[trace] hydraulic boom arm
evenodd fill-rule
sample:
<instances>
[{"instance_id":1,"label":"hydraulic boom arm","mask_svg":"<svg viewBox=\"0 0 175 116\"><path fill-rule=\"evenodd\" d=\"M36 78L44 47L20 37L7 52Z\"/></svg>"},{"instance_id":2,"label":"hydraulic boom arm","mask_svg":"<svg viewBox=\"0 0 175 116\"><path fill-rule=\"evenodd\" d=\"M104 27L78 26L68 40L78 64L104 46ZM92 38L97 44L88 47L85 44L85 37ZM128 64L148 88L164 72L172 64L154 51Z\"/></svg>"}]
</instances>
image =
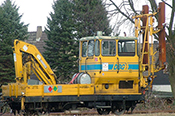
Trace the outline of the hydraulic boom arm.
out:
<instances>
[{"instance_id":1,"label":"hydraulic boom arm","mask_svg":"<svg viewBox=\"0 0 175 116\"><path fill-rule=\"evenodd\" d=\"M14 43L14 50L13 48L14 55L15 69L16 77L16 81L22 83L27 83L26 78L30 71L34 71L33 72L37 77L40 81L46 84L56 84L56 76L52 70L49 65L39 51L34 45L18 40L15 40ZM27 58L24 60L27 60L26 64L25 62L24 64L23 53L27 54Z\"/></svg>"}]
</instances>

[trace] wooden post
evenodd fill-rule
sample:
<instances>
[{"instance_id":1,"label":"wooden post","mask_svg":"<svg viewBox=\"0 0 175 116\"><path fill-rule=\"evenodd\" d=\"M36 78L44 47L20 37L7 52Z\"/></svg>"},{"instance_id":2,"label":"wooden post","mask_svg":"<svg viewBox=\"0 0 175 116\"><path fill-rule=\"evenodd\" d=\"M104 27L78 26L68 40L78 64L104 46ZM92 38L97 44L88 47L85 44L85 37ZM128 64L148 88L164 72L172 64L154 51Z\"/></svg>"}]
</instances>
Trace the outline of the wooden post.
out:
<instances>
[{"instance_id":1,"label":"wooden post","mask_svg":"<svg viewBox=\"0 0 175 116\"><path fill-rule=\"evenodd\" d=\"M165 22L165 3L164 2L160 2L159 5L158 21L158 28L162 30L159 32L159 64L162 68L163 67L165 62L166 62L166 48L165 33L165 27L164 29L163 25Z\"/></svg>"},{"instance_id":2,"label":"wooden post","mask_svg":"<svg viewBox=\"0 0 175 116\"><path fill-rule=\"evenodd\" d=\"M142 9L143 14L148 14L149 13L149 9L148 5L145 5L142 7L143 11ZM146 25L148 18L147 17L143 17L142 19L143 23L143 28L144 26L143 31L145 31L146 27ZM143 60L143 64L148 64L148 54L144 54ZM144 42L144 37L146 33L146 42L148 39L148 32L144 33L146 32L144 32L143 36L143 40ZM148 52L148 44L150 43L146 43L145 46L145 50L142 52L146 51L144 52ZM143 45L143 44L142 43L142 45Z\"/></svg>"}]
</instances>

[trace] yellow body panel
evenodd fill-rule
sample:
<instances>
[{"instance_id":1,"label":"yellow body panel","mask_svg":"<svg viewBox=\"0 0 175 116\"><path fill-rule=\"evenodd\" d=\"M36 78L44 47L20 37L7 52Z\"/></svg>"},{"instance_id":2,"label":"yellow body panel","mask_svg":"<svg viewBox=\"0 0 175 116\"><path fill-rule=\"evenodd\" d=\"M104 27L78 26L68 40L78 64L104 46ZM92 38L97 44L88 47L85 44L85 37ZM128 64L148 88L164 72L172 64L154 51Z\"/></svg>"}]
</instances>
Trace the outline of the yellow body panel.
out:
<instances>
[{"instance_id":1,"label":"yellow body panel","mask_svg":"<svg viewBox=\"0 0 175 116\"><path fill-rule=\"evenodd\" d=\"M22 92L24 92L25 94L26 90L26 85L25 84L17 83L10 83L7 85L3 85L2 88L2 92L3 96L11 96L9 97L14 96L16 96L16 99L17 97L22 95Z\"/></svg>"},{"instance_id":2,"label":"yellow body panel","mask_svg":"<svg viewBox=\"0 0 175 116\"><path fill-rule=\"evenodd\" d=\"M29 96L53 96L70 95L78 95L76 96L83 95L90 95L94 94L94 84L68 84L70 85L65 84L49 85L27 85L27 86L23 84L19 84L13 83L15 84L4 85L2 86L3 92L2 90L3 96L15 96L17 97L22 96L22 91L26 97ZM52 92L48 92L45 87L50 87L52 88ZM58 86L61 87L61 90L59 90ZM54 88L55 87L58 89L54 90Z\"/></svg>"},{"instance_id":3,"label":"yellow body panel","mask_svg":"<svg viewBox=\"0 0 175 116\"><path fill-rule=\"evenodd\" d=\"M123 91L122 89L118 89L118 86L115 84L109 84L109 88L107 91L104 87L104 84L100 85L88 84L72 84L68 85L66 84L48 85L27 85L27 86L23 84L8 84L10 85L5 85L1 88L3 88L2 94L3 92L3 96L8 96L13 97L11 96L16 96L16 98L22 96L26 96L26 97L33 96L43 96L41 97L48 96L56 96L73 95L79 96L82 95L95 95L93 94L100 95L100 94L107 95L112 95L110 94L117 95L128 94L129 92L132 96L132 94L141 94L137 91L138 89L136 85L132 88L134 89L128 89ZM62 87L61 91L58 92L58 88L57 90L52 90L52 92L45 92L44 90L46 86L52 87L52 88L60 86ZM24 94L22 95L22 91Z\"/></svg>"},{"instance_id":4,"label":"yellow body panel","mask_svg":"<svg viewBox=\"0 0 175 116\"><path fill-rule=\"evenodd\" d=\"M113 84L109 84L109 89L105 89L105 84L102 84L96 85L96 89L94 90L96 90L96 94L111 94L109 95L113 94L115 95L128 94L137 94L135 93L141 94L139 93L138 92L138 85L136 84L135 83L132 89L119 89L119 88L118 84L114 83Z\"/></svg>"},{"instance_id":5,"label":"yellow body panel","mask_svg":"<svg viewBox=\"0 0 175 116\"><path fill-rule=\"evenodd\" d=\"M65 84L59 84L55 85L46 85L53 88L58 86L62 87L59 93L58 91L58 87L57 90L52 90L52 92L44 92L44 86L47 86L45 85L36 85L28 86L26 90L26 96L52 96L67 95L87 95L92 94L94 93L93 84L83 84L85 85L81 84L82 85L74 84L67 85Z\"/></svg>"}]
</instances>

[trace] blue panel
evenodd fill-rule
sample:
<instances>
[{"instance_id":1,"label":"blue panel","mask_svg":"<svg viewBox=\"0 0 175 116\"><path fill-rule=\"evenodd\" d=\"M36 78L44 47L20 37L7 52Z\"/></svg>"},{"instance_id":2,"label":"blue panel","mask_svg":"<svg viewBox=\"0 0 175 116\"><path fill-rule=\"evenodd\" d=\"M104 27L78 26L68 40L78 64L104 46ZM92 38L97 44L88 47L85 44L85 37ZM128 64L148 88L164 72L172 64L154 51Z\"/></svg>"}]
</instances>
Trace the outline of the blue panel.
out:
<instances>
[{"instance_id":1,"label":"blue panel","mask_svg":"<svg viewBox=\"0 0 175 116\"><path fill-rule=\"evenodd\" d=\"M89 70L100 70L100 65L98 64L94 64L96 65L86 65L86 69Z\"/></svg>"},{"instance_id":2,"label":"blue panel","mask_svg":"<svg viewBox=\"0 0 175 116\"><path fill-rule=\"evenodd\" d=\"M58 86L58 93L62 93L62 86Z\"/></svg>"},{"instance_id":3,"label":"blue panel","mask_svg":"<svg viewBox=\"0 0 175 116\"><path fill-rule=\"evenodd\" d=\"M81 70L85 70L85 65L81 65Z\"/></svg>"},{"instance_id":4,"label":"blue panel","mask_svg":"<svg viewBox=\"0 0 175 116\"><path fill-rule=\"evenodd\" d=\"M101 68L100 64L96 64L92 65L86 65L86 70L100 70ZM85 70L85 65L81 65L81 70Z\"/></svg>"},{"instance_id":5,"label":"blue panel","mask_svg":"<svg viewBox=\"0 0 175 116\"><path fill-rule=\"evenodd\" d=\"M137 64L129 64L128 67L129 65L128 69L137 70L139 69L139 65Z\"/></svg>"},{"instance_id":6,"label":"blue panel","mask_svg":"<svg viewBox=\"0 0 175 116\"><path fill-rule=\"evenodd\" d=\"M109 64L108 67L109 70L112 70L113 66L113 64Z\"/></svg>"},{"instance_id":7,"label":"blue panel","mask_svg":"<svg viewBox=\"0 0 175 116\"><path fill-rule=\"evenodd\" d=\"M52 93L52 90L53 92L52 86L44 86L44 93Z\"/></svg>"}]
</instances>

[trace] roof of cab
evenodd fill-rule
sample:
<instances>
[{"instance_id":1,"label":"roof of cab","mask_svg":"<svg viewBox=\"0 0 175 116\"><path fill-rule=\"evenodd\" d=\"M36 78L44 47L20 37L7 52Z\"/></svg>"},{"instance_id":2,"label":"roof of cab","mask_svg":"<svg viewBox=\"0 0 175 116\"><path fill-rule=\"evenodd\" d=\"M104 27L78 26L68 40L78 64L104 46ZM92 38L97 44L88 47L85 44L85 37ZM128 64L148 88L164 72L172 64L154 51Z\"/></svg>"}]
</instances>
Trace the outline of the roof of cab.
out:
<instances>
[{"instance_id":1,"label":"roof of cab","mask_svg":"<svg viewBox=\"0 0 175 116\"><path fill-rule=\"evenodd\" d=\"M128 37L122 36L124 37L120 36L90 36L88 37L83 37L79 40L82 41L90 40L99 39L112 39L125 40L135 40L138 38L134 37Z\"/></svg>"}]
</instances>

